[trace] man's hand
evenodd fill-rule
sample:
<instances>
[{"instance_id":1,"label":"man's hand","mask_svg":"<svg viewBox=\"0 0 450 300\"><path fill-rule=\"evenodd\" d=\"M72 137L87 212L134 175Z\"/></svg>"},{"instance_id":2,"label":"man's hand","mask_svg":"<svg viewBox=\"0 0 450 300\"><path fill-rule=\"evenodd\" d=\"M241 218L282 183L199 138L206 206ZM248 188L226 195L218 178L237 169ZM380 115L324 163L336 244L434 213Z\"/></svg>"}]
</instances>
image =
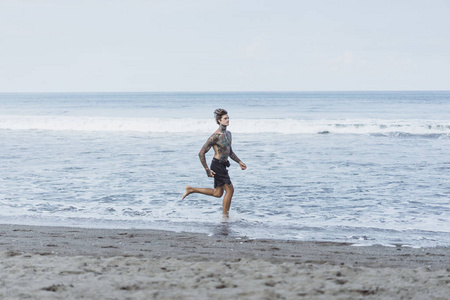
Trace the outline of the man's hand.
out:
<instances>
[{"instance_id":1,"label":"man's hand","mask_svg":"<svg viewBox=\"0 0 450 300\"><path fill-rule=\"evenodd\" d=\"M210 177L214 177L215 173L215 172L209 169L206 169L207 176Z\"/></svg>"},{"instance_id":2,"label":"man's hand","mask_svg":"<svg viewBox=\"0 0 450 300\"><path fill-rule=\"evenodd\" d=\"M242 170L244 170L248 167L241 161L239 163L239 164Z\"/></svg>"}]
</instances>

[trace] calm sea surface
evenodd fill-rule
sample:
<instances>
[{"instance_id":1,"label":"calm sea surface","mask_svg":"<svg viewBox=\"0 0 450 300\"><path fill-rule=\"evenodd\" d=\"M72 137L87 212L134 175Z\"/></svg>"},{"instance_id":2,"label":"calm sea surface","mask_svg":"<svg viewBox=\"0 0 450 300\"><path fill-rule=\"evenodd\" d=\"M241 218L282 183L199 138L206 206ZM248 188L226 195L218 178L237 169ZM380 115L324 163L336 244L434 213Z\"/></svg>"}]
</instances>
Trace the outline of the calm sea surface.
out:
<instances>
[{"instance_id":1,"label":"calm sea surface","mask_svg":"<svg viewBox=\"0 0 450 300\"><path fill-rule=\"evenodd\" d=\"M115 228L145 228L208 233L212 235L244 236L262 238L349 242L362 245L450 246L450 92L301 92L295 93L146 93L0 94L0 223ZM224 223L221 218L221 200L195 193L180 201L186 185L212 188L213 181L206 176L198 158L199 149L217 127L212 112L218 107L227 109L230 117L229 129L233 134L233 150L249 167L243 172L233 161L229 170L235 189L229 221ZM209 161L212 157L212 149L206 156Z\"/></svg>"}]
</instances>

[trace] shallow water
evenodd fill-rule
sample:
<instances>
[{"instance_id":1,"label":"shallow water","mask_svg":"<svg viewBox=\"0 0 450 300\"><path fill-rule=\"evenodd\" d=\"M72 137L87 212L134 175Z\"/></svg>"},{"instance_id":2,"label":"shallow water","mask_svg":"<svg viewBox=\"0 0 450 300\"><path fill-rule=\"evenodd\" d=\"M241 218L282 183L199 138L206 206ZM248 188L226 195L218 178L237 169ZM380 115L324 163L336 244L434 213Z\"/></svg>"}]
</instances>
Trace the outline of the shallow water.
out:
<instances>
[{"instance_id":1,"label":"shallow water","mask_svg":"<svg viewBox=\"0 0 450 300\"><path fill-rule=\"evenodd\" d=\"M450 246L450 163L448 150L450 146L449 93L394 93L348 93L138 94L0 94L1 175L0 180L0 221L4 223L119 228L151 228L178 231L204 232L213 235L238 235L284 239L344 241L360 244L401 244L415 246ZM235 189L229 222L223 227L221 216L221 200L195 193L180 201L185 186L212 187L212 180L206 177L197 155L202 145L217 126L212 118L212 110L222 106L229 110L231 118L229 130L233 132L233 150L249 166L245 172L232 162L230 173Z\"/></svg>"}]
</instances>

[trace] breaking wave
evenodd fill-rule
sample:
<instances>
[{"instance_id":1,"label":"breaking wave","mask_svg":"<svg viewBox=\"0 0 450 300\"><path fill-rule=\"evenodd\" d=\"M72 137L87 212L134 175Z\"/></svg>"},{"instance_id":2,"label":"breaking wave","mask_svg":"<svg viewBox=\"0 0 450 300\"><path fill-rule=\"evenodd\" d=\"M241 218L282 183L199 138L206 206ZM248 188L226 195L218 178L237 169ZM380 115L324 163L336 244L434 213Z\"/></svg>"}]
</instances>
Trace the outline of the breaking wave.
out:
<instances>
[{"instance_id":1,"label":"breaking wave","mask_svg":"<svg viewBox=\"0 0 450 300\"><path fill-rule=\"evenodd\" d=\"M230 124L233 132L240 133L250 133L309 134L365 134L399 136L421 135L434 137L438 136L450 136L450 121L446 120L379 120L375 119L347 120L309 120L287 119L232 119ZM94 132L101 131L124 132L161 133L167 132L172 133L189 133L204 132L208 133L215 129L217 125L209 119L173 118L125 118L58 116L0 116L0 129L9 130L53 130L76 131L89 131Z\"/></svg>"}]
</instances>

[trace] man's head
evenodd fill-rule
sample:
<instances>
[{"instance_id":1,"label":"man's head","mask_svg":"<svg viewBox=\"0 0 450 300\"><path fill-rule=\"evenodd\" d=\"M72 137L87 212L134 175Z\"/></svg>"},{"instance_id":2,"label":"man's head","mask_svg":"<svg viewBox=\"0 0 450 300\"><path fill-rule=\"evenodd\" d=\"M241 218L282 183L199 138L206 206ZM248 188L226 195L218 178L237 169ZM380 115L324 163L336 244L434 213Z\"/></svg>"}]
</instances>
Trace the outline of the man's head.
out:
<instances>
[{"instance_id":1,"label":"man's head","mask_svg":"<svg viewBox=\"0 0 450 300\"><path fill-rule=\"evenodd\" d=\"M217 124L222 125L228 126L228 114L226 110L224 109L219 109L221 108L214 110L214 114ZM227 124L224 124L225 123Z\"/></svg>"}]
</instances>

